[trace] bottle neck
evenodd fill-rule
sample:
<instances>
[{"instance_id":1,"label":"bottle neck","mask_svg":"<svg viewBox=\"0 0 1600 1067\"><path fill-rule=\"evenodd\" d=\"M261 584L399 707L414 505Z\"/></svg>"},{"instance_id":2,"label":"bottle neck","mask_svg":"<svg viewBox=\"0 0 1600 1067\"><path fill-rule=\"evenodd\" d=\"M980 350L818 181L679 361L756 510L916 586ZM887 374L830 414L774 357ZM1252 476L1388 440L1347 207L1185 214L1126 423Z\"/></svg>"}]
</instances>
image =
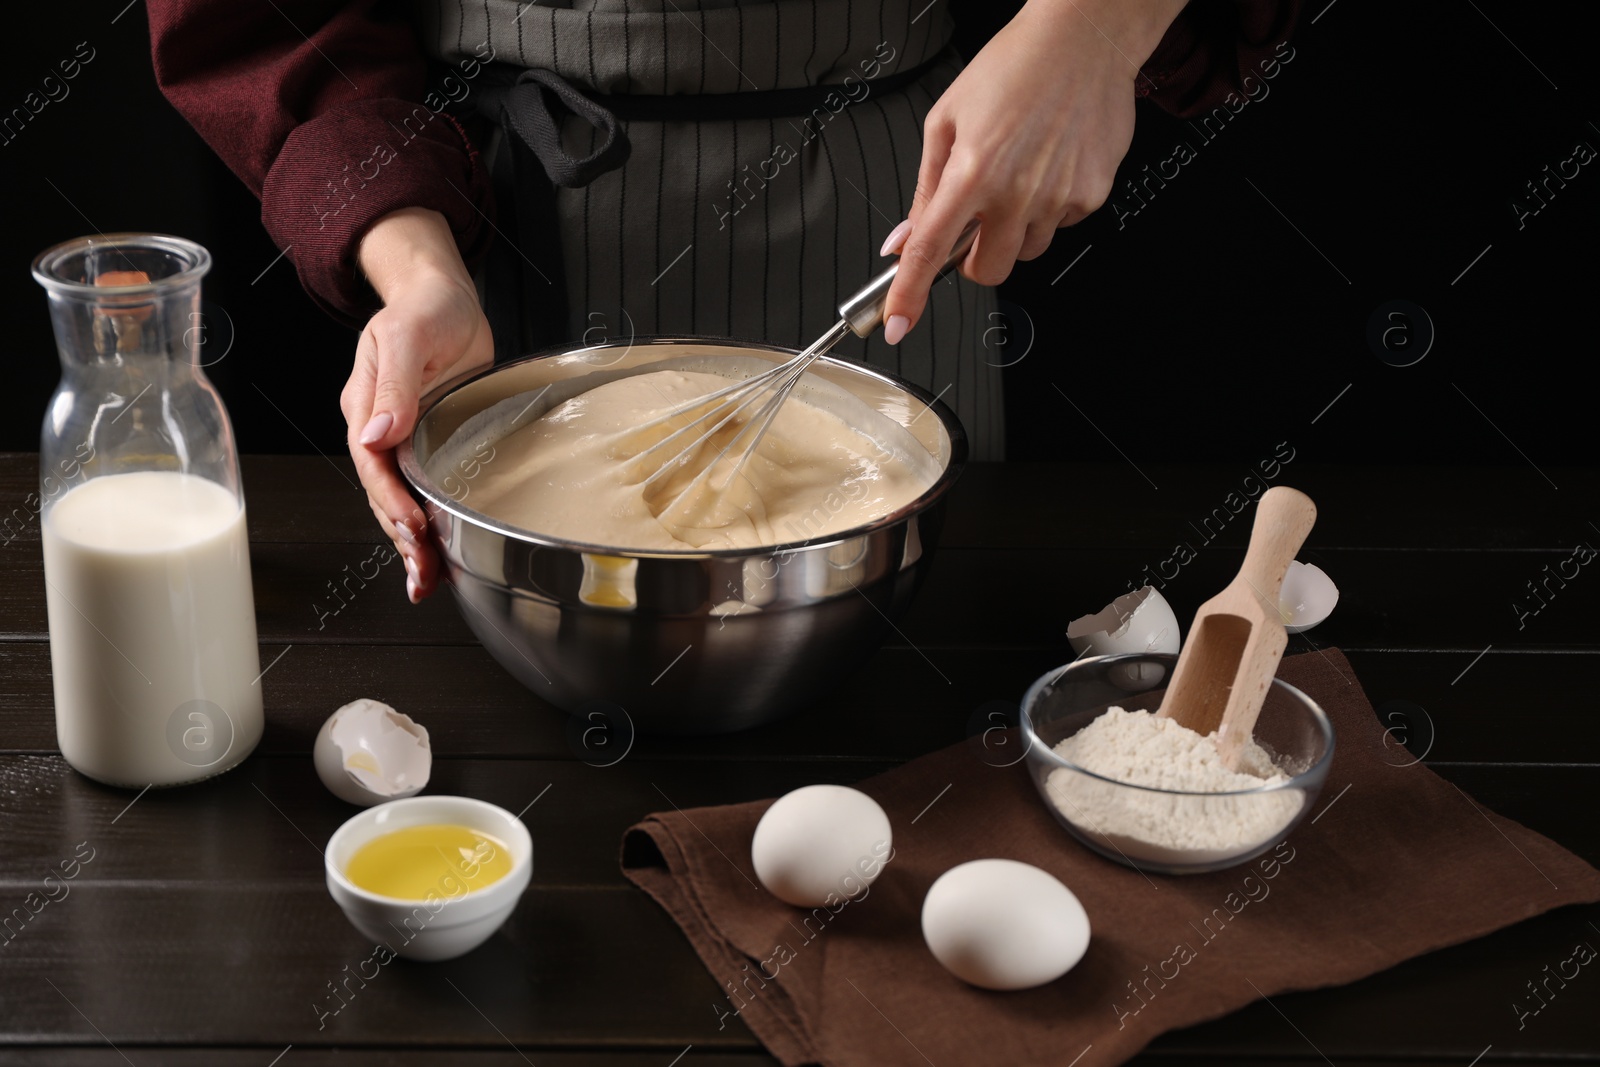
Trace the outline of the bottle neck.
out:
<instances>
[{"instance_id":1,"label":"bottle neck","mask_svg":"<svg viewBox=\"0 0 1600 1067\"><path fill-rule=\"evenodd\" d=\"M195 370L199 353L200 285L211 264L209 253L201 246L185 239L159 234L124 233L77 238L46 250L33 261L33 276L47 290L62 368L69 375L85 369L143 364L150 373L159 362L174 376Z\"/></svg>"},{"instance_id":2,"label":"bottle neck","mask_svg":"<svg viewBox=\"0 0 1600 1067\"><path fill-rule=\"evenodd\" d=\"M156 363L165 365L166 374L177 376L197 370L201 343L200 284L197 279L168 286L156 286L136 296L90 296L79 293L50 293L50 310L63 371L68 374L140 364L153 371Z\"/></svg>"}]
</instances>

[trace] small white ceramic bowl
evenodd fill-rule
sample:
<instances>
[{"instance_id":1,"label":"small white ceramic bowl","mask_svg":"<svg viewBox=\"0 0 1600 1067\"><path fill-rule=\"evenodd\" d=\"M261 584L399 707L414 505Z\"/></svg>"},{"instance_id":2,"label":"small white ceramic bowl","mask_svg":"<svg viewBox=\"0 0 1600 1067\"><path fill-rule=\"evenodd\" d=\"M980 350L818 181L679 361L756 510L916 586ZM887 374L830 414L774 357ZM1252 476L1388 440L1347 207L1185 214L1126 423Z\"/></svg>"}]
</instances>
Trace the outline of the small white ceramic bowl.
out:
<instances>
[{"instance_id":1,"label":"small white ceramic bowl","mask_svg":"<svg viewBox=\"0 0 1600 1067\"><path fill-rule=\"evenodd\" d=\"M463 796L429 795L391 801L365 810L345 822L331 837L325 851L326 882L332 897L360 933L405 958L432 961L456 958L483 943L506 921L529 884L533 865L533 844L528 830L516 816L493 804ZM407 827L435 823L462 824L505 842L511 853L512 869L505 877L482 888L469 890L459 883L443 884L433 898L420 901L383 896L355 886L344 872L357 849L382 834Z\"/></svg>"}]
</instances>

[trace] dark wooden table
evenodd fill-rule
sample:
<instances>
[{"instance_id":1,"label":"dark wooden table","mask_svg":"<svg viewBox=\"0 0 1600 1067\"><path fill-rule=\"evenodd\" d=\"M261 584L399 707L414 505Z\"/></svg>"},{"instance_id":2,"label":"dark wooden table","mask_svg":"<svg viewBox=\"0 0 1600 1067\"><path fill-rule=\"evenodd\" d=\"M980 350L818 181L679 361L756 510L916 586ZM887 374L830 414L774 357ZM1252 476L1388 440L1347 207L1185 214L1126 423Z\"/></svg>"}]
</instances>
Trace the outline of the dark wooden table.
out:
<instances>
[{"instance_id":1,"label":"dark wooden table","mask_svg":"<svg viewBox=\"0 0 1600 1067\"><path fill-rule=\"evenodd\" d=\"M639 740L620 763L595 768L576 757L559 714L515 683L475 643L447 596L408 606L398 563L318 628L332 582L370 556L377 532L345 462L312 457L252 457L244 463L268 728L254 757L212 783L142 794L103 787L72 772L56 752L38 524L28 503L38 484L35 456L0 456L0 506L11 511L0 553L0 919L0 1064L337 1064L748 1065L773 1063L736 1019L718 1030L719 989L665 913L620 877L616 853L623 829L652 810L751 800L817 781L850 782L961 739L989 701L1016 700L1034 677L1071 657L1063 629L1148 573L1160 576L1180 541L1200 551L1163 589L1183 620L1233 573L1248 532L1248 510L1207 541L1198 526L1241 482L1248 468L1000 465L972 467L959 484L932 576L895 639L828 701L781 724L731 737ZM1278 477L1316 498L1322 517L1302 558L1321 564L1342 588L1334 618L1289 647L1342 646L1396 738L1486 805L1600 863L1600 713L1592 683L1600 669L1600 564L1543 586L1581 544L1600 547L1600 472L1593 469L1453 469L1314 467L1298 459ZM334 707L362 695L388 701L428 726L436 758L430 791L471 794L523 813L536 842L535 881L503 932L466 958L442 964L391 963L332 1016L330 989L371 952L325 892L321 846L352 810L322 788L308 759L313 735ZM1157 1041L1138 1062L1296 1064L1600 1063L1600 973L1587 969L1520 1028L1512 1004L1581 940L1600 947L1600 907L1562 910L1342 988L1283 996ZM83 841L94 853L66 893L20 921L15 911Z\"/></svg>"}]
</instances>

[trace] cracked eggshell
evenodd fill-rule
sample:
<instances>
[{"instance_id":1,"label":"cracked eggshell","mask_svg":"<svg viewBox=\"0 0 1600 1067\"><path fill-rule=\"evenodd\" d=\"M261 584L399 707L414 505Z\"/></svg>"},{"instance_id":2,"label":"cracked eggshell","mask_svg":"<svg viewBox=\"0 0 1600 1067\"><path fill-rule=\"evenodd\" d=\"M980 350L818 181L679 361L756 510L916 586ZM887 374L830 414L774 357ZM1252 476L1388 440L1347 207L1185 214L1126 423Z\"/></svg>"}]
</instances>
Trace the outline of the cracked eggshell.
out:
<instances>
[{"instance_id":1,"label":"cracked eggshell","mask_svg":"<svg viewBox=\"0 0 1600 1067\"><path fill-rule=\"evenodd\" d=\"M1160 653L1178 653L1180 646L1179 626L1170 604L1150 585L1116 599L1096 614L1083 616L1070 623L1067 630L1068 641L1076 653L1094 655L1155 652Z\"/></svg>"},{"instance_id":2,"label":"cracked eggshell","mask_svg":"<svg viewBox=\"0 0 1600 1067\"><path fill-rule=\"evenodd\" d=\"M1079 617L1068 626L1067 637L1074 651L1081 655L1110 655L1132 653L1178 653L1181 644L1179 626L1171 606L1154 587L1147 586L1116 599L1096 614ZM1133 692L1159 685L1165 673L1160 664L1127 664L1113 672L1112 680Z\"/></svg>"},{"instance_id":3,"label":"cracked eggshell","mask_svg":"<svg viewBox=\"0 0 1600 1067\"><path fill-rule=\"evenodd\" d=\"M431 769L431 749L427 730L407 716L380 702L364 698L340 707L323 724L314 743L313 758L319 778L334 795L351 804L369 806L414 795L426 785Z\"/></svg>"},{"instance_id":4,"label":"cracked eggshell","mask_svg":"<svg viewBox=\"0 0 1600 1067\"><path fill-rule=\"evenodd\" d=\"M1280 591L1279 608L1289 634L1301 633L1324 622L1330 615L1339 600L1339 591L1329 577L1316 565L1292 561L1289 565Z\"/></svg>"}]
</instances>

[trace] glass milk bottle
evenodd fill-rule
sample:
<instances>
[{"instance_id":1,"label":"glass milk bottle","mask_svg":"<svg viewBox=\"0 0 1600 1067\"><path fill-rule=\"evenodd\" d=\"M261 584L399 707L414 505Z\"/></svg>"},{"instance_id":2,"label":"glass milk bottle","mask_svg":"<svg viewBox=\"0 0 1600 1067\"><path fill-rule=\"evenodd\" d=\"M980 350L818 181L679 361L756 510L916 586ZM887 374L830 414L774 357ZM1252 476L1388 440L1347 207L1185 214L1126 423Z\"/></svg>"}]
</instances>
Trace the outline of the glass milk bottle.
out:
<instances>
[{"instance_id":1,"label":"glass milk bottle","mask_svg":"<svg viewBox=\"0 0 1600 1067\"><path fill-rule=\"evenodd\" d=\"M208 251L191 241L161 235L115 234L76 239L41 253L32 272L47 292L63 375L45 415L41 443L41 524L58 742L68 763L89 777L118 786L174 785L206 778L234 766L256 746L264 724L244 507L234 436L222 400L201 370L200 284L211 263Z\"/></svg>"}]
</instances>

